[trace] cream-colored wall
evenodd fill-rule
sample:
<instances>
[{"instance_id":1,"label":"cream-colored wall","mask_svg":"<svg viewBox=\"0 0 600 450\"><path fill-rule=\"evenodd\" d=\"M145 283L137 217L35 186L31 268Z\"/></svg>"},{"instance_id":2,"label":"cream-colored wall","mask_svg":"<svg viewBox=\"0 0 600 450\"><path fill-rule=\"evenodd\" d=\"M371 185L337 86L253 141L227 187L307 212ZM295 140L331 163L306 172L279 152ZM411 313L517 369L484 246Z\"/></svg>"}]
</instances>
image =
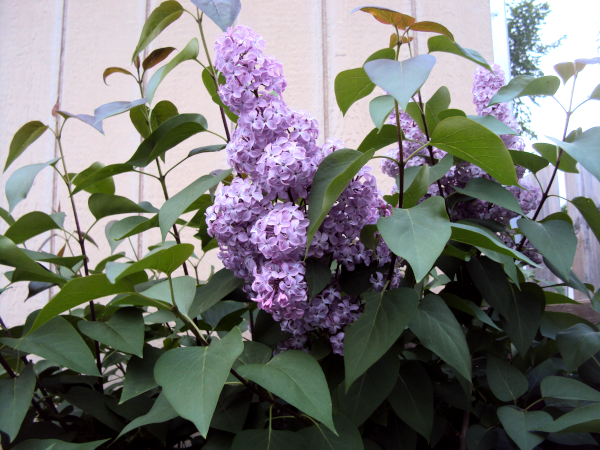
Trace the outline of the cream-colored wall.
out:
<instances>
[{"instance_id":1,"label":"cream-colored wall","mask_svg":"<svg viewBox=\"0 0 600 450\"><path fill-rule=\"evenodd\" d=\"M130 68L129 61L146 18L161 0L0 0L0 161L4 163L13 134L27 121L40 120L54 128L57 123L50 113L58 98L60 109L76 114L91 114L96 107L112 101L138 99L139 92L133 79L117 74L110 76L107 87L102 80L103 69L110 66ZM343 70L359 67L371 53L388 45L391 28L378 23L369 15L362 13L348 14L353 8L362 4L362 0L242 0L242 11L236 23L252 27L266 39L268 52L283 62L288 85L284 98L293 108L309 111L321 124L322 138L334 137L343 140L349 148L356 147L373 126L368 113L368 103L378 92L356 103L344 118L337 106L333 89L335 75ZM379 5L411 14L421 20L437 21L446 25L463 46L476 49L488 60L493 56L489 0L379 0ZM126 161L141 141L126 113L104 121L105 137L80 121L70 119L65 128L63 145L69 172L79 172L95 161L111 164ZM218 111L205 91L201 79L201 66L187 61L170 74L159 87L154 102L169 98L183 112L199 112L205 115L212 130L222 134L223 128ZM426 99L441 85L448 86L453 96L452 107L473 111L470 90L474 64L458 57L437 52L437 63L423 92ZM72 214L65 189L48 168L37 177L27 200L19 204L13 213L16 218L33 209L51 212L58 209L67 213L67 228L73 232ZM213 170L226 168L225 153L221 152L196 156L173 171L168 178L170 196L198 177ZM146 200L159 208L165 200L157 180L137 174L126 174L116 177L116 194L128 196L136 201ZM27 291L24 284L0 296L0 316L9 325L16 325L29 312L42 306L48 299L48 293L41 294L23 304ZM155 48L171 46L181 50L192 37L199 37L197 26L190 16L185 14L153 42L145 54ZM2 187L15 168L52 159L57 152L51 133L47 132L20 157L0 179ZM205 133L188 140L167 154L167 163L172 164L197 146L218 143L218 138ZM99 251L88 244L92 267L109 252L103 229L112 218L106 218L93 228L91 234L99 246ZM136 252L146 252L147 246L160 241L158 231L131 240ZM82 192L75 196L83 229L92 224L92 216L85 212L88 194ZM210 48L220 30L207 19L205 31ZM416 53L427 53L427 34L416 37ZM43 250L57 252L64 244L57 238L52 246L46 245ZM378 176L383 191L391 189L392 179ZM28 241L28 248L37 249L47 235ZM204 260L209 264L220 265L214 250ZM183 231L184 241L196 243L191 232ZM190 0L181 0L185 9L195 10ZM126 241L117 249L133 254ZM7 208L5 196L0 194L0 206ZM206 276L210 268L207 264L199 275ZM0 233L6 229L4 222L0 221ZM155 167L148 167L149 173L155 173Z\"/></svg>"}]
</instances>

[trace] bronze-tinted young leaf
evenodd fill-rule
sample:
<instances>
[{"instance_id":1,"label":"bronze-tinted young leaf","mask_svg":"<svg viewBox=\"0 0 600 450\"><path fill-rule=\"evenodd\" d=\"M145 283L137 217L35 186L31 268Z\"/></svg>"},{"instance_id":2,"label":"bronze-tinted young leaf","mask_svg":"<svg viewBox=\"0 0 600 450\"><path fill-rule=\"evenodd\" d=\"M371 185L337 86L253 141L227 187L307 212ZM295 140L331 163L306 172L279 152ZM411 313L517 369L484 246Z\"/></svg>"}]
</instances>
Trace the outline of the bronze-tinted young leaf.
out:
<instances>
[{"instance_id":1,"label":"bronze-tinted young leaf","mask_svg":"<svg viewBox=\"0 0 600 450\"><path fill-rule=\"evenodd\" d=\"M39 121L34 121L24 124L15 134L10 145L7 159L3 171L5 171L25 150L43 134L48 127Z\"/></svg>"},{"instance_id":2,"label":"bronze-tinted young leaf","mask_svg":"<svg viewBox=\"0 0 600 450\"><path fill-rule=\"evenodd\" d=\"M448 29L442 25L438 23L429 21L421 21L419 22L415 22L408 28L412 31L419 31L435 33L443 35L450 39L454 43L454 37L452 33Z\"/></svg>"},{"instance_id":3,"label":"bronze-tinted young leaf","mask_svg":"<svg viewBox=\"0 0 600 450\"><path fill-rule=\"evenodd\" d=\"M103 74L103 80L106 85L106 81L107 77L115 73L119 73L127 75L129 75L135 78L133 74L127 70L122 68L116 67L110 67L106 69L105 70Z\"/></svg>"},{"instance_id":4,"label":"bronze-tinted young leaf","mask_svg":"<svg viewBox=\"0 0 600 450\"><path fill-rule=\"evenodd\" d=\"M405 14L403 14L387 8L372 6L363 6L355 8L351 12L351 14L359 10L371 14L378 21L385 24L393 25L399 29L404 30L416 22L415 18Z\"/></svg>"},{"instance_id":5,"label":"bronze-tinted young leaf","mask_svg":"<svg viewBox=\"0 0 600 450\"><path fill-rule=\"evenodd\" d=\"M138 43L132 57L132 63L141 51L145 48L169 25L179 18L183 13L183 8L177 1L169 0L160 4L157 8L153 10L143 27Z\"/></svg>"},{"instance_id":6,"label":"bronze-tinted young leaf","mask_svg":"<svg viewBox=\"0 0 600 450\"><path fill-rule=\"evenodd\" d=\"M176 49L173 47L163 47L165 48L160 48L153 51L146 57L142 63L143 70L147 70L155 66L164 60L169 56L171 52Z\"/></svg>"}]
</instances>

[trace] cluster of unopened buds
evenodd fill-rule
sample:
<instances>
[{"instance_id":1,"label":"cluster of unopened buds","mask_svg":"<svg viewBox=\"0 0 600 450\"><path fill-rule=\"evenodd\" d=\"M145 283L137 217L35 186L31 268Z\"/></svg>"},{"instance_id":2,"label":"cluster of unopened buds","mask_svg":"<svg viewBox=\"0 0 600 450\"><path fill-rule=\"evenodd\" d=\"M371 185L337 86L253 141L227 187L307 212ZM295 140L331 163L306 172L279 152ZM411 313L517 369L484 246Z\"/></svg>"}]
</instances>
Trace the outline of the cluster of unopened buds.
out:
<instances>
[{"instance_id":1,"label":"cluster of unopened buds","mask_svg":"<svg viewBox=\"0 0 600 450\"><path fill-rule=\"evenodd\" d=\"M230 184L223 187L206 213L209 234L217 239L220 250L219 257L226 268L245 281L244 290L259 308L271 314L292 337L279 345L279 351L290 349L306 349L309 331L317 330L328 335L334 352L343 355L344 328L362 314L363 306L360 299L343 293L338 281L341 271L354 271L357 265L374 266L381 269L371 277L372 289L381 291L388 282L391 289L398 286L404 270L398 263L391 271L386 267L393 258L387 245L380 239L375 251L366 248L359 238L364 225L376 224L378 218L391 215L391 207L384 201L369 167L365 166L349 184L329 212L310 244L307 257L318 260L334 268L329 286L313 298L309 298L304 257L307 244L307 208L310 204L310 189L319 164L331 153L343 147L342 141L330 139L318 145L319 130L317 121L306 112L294 110L285 103L283 95L287 84L279 61L264 54L265 44L262 38L247 27L237 26L226 31L216 42L216 68L225 77L226 83L220 86L219 95L224 104L239 116L236 129L226 148L229 165L237 172ZM472 166L467 168L455 167L447 175L443 183L459 185L470 176L488 176ZM401 118L404 133L420 140L415 123L404 112ZM384 165L384 171L394 177L394 168ZM511 218L503 211L493 215L504 214L503 218ZM398 156L398 147L389 154ZM427 195L436 195L433 186ZM436 149L436 155L441 157L444 153Z\"/></svg>"}]
</instances>

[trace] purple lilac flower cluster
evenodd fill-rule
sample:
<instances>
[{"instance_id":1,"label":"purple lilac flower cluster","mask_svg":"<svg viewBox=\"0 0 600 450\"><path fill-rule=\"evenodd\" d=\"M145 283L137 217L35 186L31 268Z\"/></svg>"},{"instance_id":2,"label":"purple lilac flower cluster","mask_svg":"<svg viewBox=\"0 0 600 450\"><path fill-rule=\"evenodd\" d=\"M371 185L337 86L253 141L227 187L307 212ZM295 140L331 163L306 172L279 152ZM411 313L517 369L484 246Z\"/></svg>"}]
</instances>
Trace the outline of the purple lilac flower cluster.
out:
<instances>
[{"instance_id":1,"label":"purple lilac flower cluster","mask_svg":"<svg viewBox=\"0 0 600 450\"><path fill-rule=\"evenodd\" d=\"M330 285L313 299L309 299L303 259L307 243L306 207L310 202L310 188L318 166L326 156L343 147L342 141L330 139L318 146L319 129L317 121L307 113L290 108L282 99L286 84L280 61L264 54L265 44L262 38L247 27L237 26L226 31L216 42L216 68L224 75L226 82L218 91L222 102L239 116L238 125L226 148L229 165L238 173L230 185L223 187L206 213L209 234L217 239L220 249L219 257L225 266L246 282L244 289L261 309L271 314L292 337L279 345L279 350L305 349L310 331L318 329L328 332L334 353L343 354L344 329L361 314L363 307L358 299L343 294L334 274ZM383 266L391 260L391 252L381 239L375 252L366 248L360 240L360 232L365 225L374 224L380 216L391 215L391 208L382 199L369 167L364 167L346 188L316 233L309 247L308 256L329 263L337 261L338 267L352 271L359 264ZM384 284L383 273L377 273L372 280L375 289L381 290ZM399 265L392 277L392 285L398 286L401 274Z\"/></svg>"},{"instance_id":2,"label":"purple lilac flower cluster","mask_svg":"<svg viewBox=\"0 0 600 450\"><path fill-rule=\"evenodd\" d=\"M504 74L499 65L491 63L493 73L479 66L474 74L473 99L478 116L492 115L504 123L514 131L519 132L520 128L506 102L488 107L489 102L499 89L505 85ZM452 209L452 220L473 218L494 220L508 227L510 220L518 216L516 213L482 200L476 200L459 203ZM471 179L481 177L492 179L487 173L475 165L464 161L452 167L439 182L446 196L454 192L454 187L464 188ZM542 195L539 187L522 180L526 169L516 166L519 183L524 189L517 186L511 186L507 188L515 197L526 214L534 210L539 204ZM407 140L402 144L404 159L408 157L428 140L418 125L408 114L403 112L400 116L400 125ZM499 135L507 148L522 151L525 147L524 140L517 135ZM407 167L431 163L428 150L423 149L407 163ZM398 166L392 161L384 159L381 164L382 171L394 179L398 174ZM434 184L429 187L426 197L440 194L438 185ZM399 159L399 147L395 147L388 151L387 155L395 159ZM438 160L445 156L446 152L433 148L433 157ZM515 243L508 235L502 235L503 241L508 245L514 247ZM524 252L537 263L541 259L537 253ZM389 123L395 123L395 114L391 113ZM397 185L392 193L397 192Z\"/></svg>"}]
</instances>

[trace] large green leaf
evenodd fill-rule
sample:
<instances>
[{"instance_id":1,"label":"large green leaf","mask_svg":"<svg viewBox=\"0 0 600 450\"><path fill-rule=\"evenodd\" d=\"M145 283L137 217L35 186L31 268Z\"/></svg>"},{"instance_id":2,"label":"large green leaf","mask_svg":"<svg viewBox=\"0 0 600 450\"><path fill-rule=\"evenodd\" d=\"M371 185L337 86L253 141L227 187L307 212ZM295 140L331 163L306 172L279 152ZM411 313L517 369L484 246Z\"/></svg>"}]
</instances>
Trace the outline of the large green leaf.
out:
<instances>
[{"instance_id":1,"label":"large green leaf","mask_svg":"<svg viewBox=\"0 0 600 450\"><path fill-rule=\"evenodd\" d=\"M498 135L503 135L507 134L512 135L518 135L519 133L513 130L501 121L495 117L491 115L480 116L474 115L469 115L466 117L484 126L494 133ZM525 152L519 152L522 153L527 153Z\"/></svg>"},{"instance_id":2,"label":"large green leaf","mask_svg":"<svg viewBox=\"0 0 600 450\"><path fill-rule=\"evenodd\" d=\"M581 215L583 216L587 223L599 242L600 242L600 212L592 199L584 197L577 197L571 200L571 202L578 210Z\"/></svg>"},{"instance_id":3,"label":"large green leaf","mask_svg":"<svg viewBox=\"0 0 600 450\"><path fill-rule=\"evenodd\" d=\"M503 406L497 409L497 415L506 432L517 445L520 450L531 450L545 440L544 436L538 433L531 432L531 430L536 430L552 422L552 416L544 411L523 411L511 406Z\"/></svg>"},{"instance_id":4,"label":"large green leaf","mask_svg":"<svg viewBox=\"0 0 600 450\"><path fill-rule=\"evenodd\" d=\"M68 321L61 317L56 317L34 331L30 331L24 339L2 338L0 342L10 347L35 355L66 367L77 372L89 375L100 376L93 356L88 346L79 334Z\"/></svg>"},{"instance_id":5,"label":"large green leaf","mask_svg":"<svg viewBox=\"0 0 600 450\"><path fill-rule=\"evenodd\" d=\"M398 102L400 108L404 111L408 103L417 90L424 84L437 60L431 55L419 55L402 61L382 59L367 62L364 66L364 70L372 82L394 97Z\"/></svg>"},{"instance_id":6,"label":"large green leaf","mask_svg":"<svg viewBox=\"0 0 600 450\"><path fill-rule=\"evenodd\" d=\"M508 102L520 97L527 96L541 96L554 95L560 86L560 81L558 77L554 76L544 76L537 78L533 76L525 75L513 77L507 85L502 87L494 96L490 101L489 106L500 103Z\"/></svg>"},{"instance_id":7,"label":"large green leaf","mask_svg":"<svg viewBox=\"0 0 600 450\"><path fill-rule=\"evenodd\" d=\"M489 353L487 359L487 366L486 371L488 383L494 395L500 400L504 402L514 402L528 390L528 382L525 376L515 367Z\"/></svg>"},{"instance_id":8,"label":"large green leaf","mask_svg":"<svg viewBox=\"0 0 600 450\"><path fill-rule=\"evenodd\" d=\"M4 234L4 236L12 241L16 244L22 243L42 233L55 229L61 229L61 227L51 216L39 211L32 211L22 216L12 225L8 228Z\"/></svg>"},{"instance_id":9,"label":"large green leaf","mask_svg":"<svg viewBox=\"0 0 600 450\"><path fill-rule=\"evenodd\" d=\"M540 154L543 158L553 165L556 166L559 150L558 146L554 144L544 143L534 143L532 146L536 152ZM563 151L558 168L560 170L569 173L579 173L577 166L577 161L567 153Z\"/></svg>"},{"instance_id":10,"label":"large green leaf","mask_svg":"<svg viewBox=\"0 0 600 450\"><path fill-rule=\"evenodd\" d=\"M471 379L471 360L465 336L460 325L451 311L440 296L428 294L421 301L416 313L409 324L409 328L419 339L422 345L436 354L442 359L457 370L460 374L469 380Z\"/></svg>"},{"instance_id":11,"label":"large green leaf","mask_svg":"<svg viewBox=\"0 0 600 450\"><path fill-rule=\"evenodd\" d=\"M561 416L553 422L541 424L532 429L537 431L554 433L559 432L564 433L585 432L600 433L600 403L590 404L576 409Z\"/></svg>"},{"instance_id":12,"label":"large green leaf","mask_svg":"<svg viewBox=\"0 0 600 450\"><path fill-rule=\"evenodd\" d=\"M374 98L369 104L369 110L371 118L375 125L378 130L381 130L384 124L395 107L395 101L393 97L389 95L385 95Z\"/></svg>"},{"instance_id":13,"label":"large green leaf","mask_svg":"<svg viewBox=\"0 0 600 450\"><path fill-rule=\"evenodd\" d=\"M31 328L30 333L38 328L59 314L89 301L108 296L130 292L134 292L134 288L132 282L128 280L123 280L114 284L110 283L105 274L100 274L79 278L75 278L67 283L58 294L53 297L43 308L38 315Z\"/></svg>"},{"instance_id":14,"label":"large green leaf","mask_svg":"<svg viewBox=\"0 0 600 450\"><path fill-rule=\"evenodd\" d=\"M241 9L241 4L240 0L192 0L192 3L202 11L207 16L224 32L234 23Z\"/></svg>"},{"instance_id":15,"label":"large green leaf","mask_svg":"<svg viewBox=\"0 0 600 450\"><path fill-rule=\"evenodd\" d=\"M133 170L133 166L129 164L115 164L102 167L83 178L79 182L73 181L77 185L73 191L73 195L99 182L110 178L113 176L123 173L129 172ZM114 183L113 185L113 192L114 190Z\"/></svg>"},{"instance_id":16,"label":"large green leaf","mask_svg":"<svg viewBox=\"0 0 600 450\"><path fill-rule=\"evenodd\" d=\"M238 328L235 328L224 338L211 344L207 347L193 347L179 348L166 352L157 362L154 373L157 383L162 387L162 391L173 408L184 418L192 421L202 435L206 436L219 396L233 363L243 350L242 337Z\"/></svg>"},{"instance_id":17,"label":"large green leaf","mask_svg":"<svg viewBox=\"0 0 600 450\"><path fill-rule=\"evenodd\" d=\"M563 220L551 220L540 223L525 218L521 218L516 222L519 228L530 242L535 247L543 254L560 273L562 277L568 280L570 275L570 271L573 264L577 247L577 238L574 232L573 225Z\"/></svg>"},{"instance_id":18,"label":"large green leaf","mask_svg":"<svg viewBox=\"0 0 600 450\"><path fill-rule=\"evenodd\" d=\"M370 149L378 150L392 144L398 144L398 134L396 125L386 124L380 129L374 128L363 140L357 149L357 151L363 153Z\"/></svg>"},{"instance_id":19,"label":"large green leaf","mask_svg":"<svg viewBox=\"0 0 600 450\"><path fill-rule=\"evenodd\" d=\"M559 333L556 339L559 349L565 364L569 372L573 372L581 365L596 354L600 349L600 333L583 323L579 323Z\"/></svg>"},{"instance_id":20,"label":"large green leaf","mask_svg":"<svg viewBox=\"0 0 600 450\"><path fill-rule=\"evenodd\" d=\"M33 121L25 124L16 132L11 142L5 166L3 171L5 172L10 165L34 142L45 132L48 127L39 121Z\"/></svg>"},{"instance_id":21,"label":"large green leaf","mask_svg":"<svg viewBox=\"0 0 600 450\"><path fill-rule=\"evenodd\" d=\"M347 389L370 367L382 357L395 342L408 324L416 311L418 303L418 296L415 290L407 288L399 288L382 293L372 292L363 295L365 302L365 309L362 315L345 329L345 356L344 361L346 372L346 385Z\"/></svg>"},{"instance_id":22,"label":"large green leaf","mask_svg":"<svg viewBox=\"0 0 600 450\"><path fill-rule=\"evenodd\" d=\"M290 350L279 354L266 364L250 364L239 367L237 372L243 377L253 381L297 408L316 419L335 432L332 416L332 408L331 399L324 374L318 362L310 355L301 351Z\"/></svg>"},{"instance_id":23,"label":"large green leaf","mask_svg":"<svg viewBox=\"0 0 600 450\"><path fill-rule=\"evenodd\" d=\"M128 362L122 393L120 399L120 404L128 400L144 393L154 388L158 385L154 377L154 368L158 360L164 352L162 349L156 348L148 345L143 348L143 358L132 356Z\"/></svg>"},{"instance_id":24,"label":"large green leaf","mask_svg":"<svg viewBox=\"0 0 600 450\"><path fill-rule=\"evenodd\" d=\"M170 62L156 71L148 82L146 90L146 97L148 101L148 104L151 104L156 90L164 78L176 67L184 61L195 59L198 55L199 49L199 44L197 39L193 38L179 53L172 58Z\"/></svg>"},{"instance_id":25,"label":"large green leaf","mask_svg":"<svg viewBox=\"0 0 600 450\"><path fill-rule=\"evenodd\" d=\"M306 270L305 277L308 287L309 299L313 298L317 295L328 285L331 280L332 276L330 265L314 258L306 259Z\"/></svg>"},{"instance_id":26,"label":"large green leaf","mask_svg":"<svg viewBox=\"0 0 600 450\"><path fill-rule=\"evenodd\" d=\"M348 392L345 392L345 384L341 383L337 390L338 401L340 408L352 421L357 426L363 424L388 396L394 387L397 377L400 362L398 356L392 352L388 352L353 383Z\"/></svg>"},{"instance_id":27,"label":"large green leaf","mask_svg":"<svg viewBox=\"0 0 600 450\"><path fill-rule=\"evenodd\" d=\"M511 289L501 265L484 256L472 257L466 266L472 281L486 302L506 318L510 318L510 298L512 294Z\"/></svg>"},{"instance_id":28,"label":"large green leaf","mask_svg":"<svg viewBox=\"0 0 600 450\"><path fill-rule=\"evenodd\" d=\"M447 87L443 86L439 88L427 102L425 106L425 113L428 133L431 135L440 121L438 114L443 111L448 109L451 101L450 93Z\"/></svg>"},{"instance_id":29,"label":"large green leaf","mask_svg":"<svg viewBox=\"0 0 600 450\"><path fill-rule=\"evenodd\" d=\"M530 171L535 174L549 165L549 163L546 159L532 153L516 150L509 150L509 152L515 165L518 165L529 170Z\"/></svg>"},{"instance_id":30,"label":"large green leaf","mask_svg":"<svg viewBox=\"0 0 600 450\"><path fill-rule=\"evenodd\" d=\"M183 14L184 10L182 6L176 1L170 0L162 3L155 9L151 13L143 27L139 40L132 57L132 63L143 49L144 49L169 25L179 18Z\"/></svg>"},{"instance_id":31,"label":"large green leaf","mask_svg":"<svg viewBox=\"0 0 600 450\"><path fill-rule=\"evenodd\" d=\"M503 321L506 331L512 342L521 355L525 355L530 347L539 327L544 306L544 301L532 292L522 289L520 292L516 287L511 286L510 302L508 308L508 314Z\"/></svg>"},{"instance_id":32,"label":"large green leaf","mask_svg":"<svg viewBox=\"0 0 600 450\"><path fill-rule=\"evenodd\" d=\"M66 392L61 394L65 401L77 408L89 414L93 417L114 430L119 431L125 427L125 421L109 408L107 398L101 393L88 387L78 386L74 386Z\"/></svg>"},{"instance_id":33,"label":"large green leaf","mask_svg":"<svg viewBox=\"0 0 600 450\"><path fill-rule=\"evenodd\" d=\"M12 241L8 237L0 236L0 264L15 268L21 272L22 276L21 280L27 280L63 284L66 280L59 276L54 274L37 263Z\"/></svg>"},{"instance_id":34,"label":"large green leaf","mask_svg":"<svg viewBox=\"0 0 600 450\"><path fill-rule=\"evenodd\" d=\"M410 209L417 205L419 201L426 194L430 184L430 166L427 164L423 164L420 168L413 181L409 186L404 185L403 208Z\"/></svg>"},{"instance_id":35,"label":"large green leaf","mask_svg":"<svg viewBox=\"0 0 600 450\"><path fill-rule=\"evenodd\" d=\"M49 253L32 251L31 250L23 249L24 253L28 255L31 258L36 261L46 262L62 266L63 267L71 268L75 265L80 262L84 259L83 255L67 257L61 257Z\"/></svg>"},{"instance_id":36,"label":"large green leaf","mask_svg":"<svg viewBox=\"0 0 600 450\"><path fill-rule=\"evenodd\" d=\"M484 178L472 178L464 188L454 187L455 190L461 194L486 201L505 208L523 216L525 215L518 201L512 193L494 181Z\"/></svg>"},{"instance_id":37,"label":"large green leaf","mask_svg":"<svg viewBox=\"0 0 600 450\"><path fill-rule=\"evenodd\" d=\"M151 129L154 130L167 120L179 114L178 110L175 105L171 102L167 100L163 100L156 104L152 110L150 118Z\"/></svg>"},{"instance_id":38,"label":"large green leaf","mask_svg":"<svg viewBox=\"0 0 600 450\"><path fill-rule=\"evenodd\" d=\"M95 193L90 196L88 200L88 205L90 212L95 216L96 220L113 215L129 213L147 213L147 210L126 197L115 195L110 195L102 193Z\"/></svg>"},{"instance_id":39,"label":"large green leaf","mask_svg":"<svg viewBox=\"0 0 600 450\"><path fill-rule=\"evenodd\" d=\"M91 194L100 193L111 195L115 194L115 186L114 181L110 175L109 175L85 186L83 190ZM104 164L100 162L93 162L90 166L74 176L72 179L72 183L76 188L80 185L93 174L105 168Z\"/></svg>"},{"instance_id":40,"label":"large green leaf","mask_svg":"<svg viewBox=\"0 0 600 450\"><path fill-rule=\"evenodd\" d=\"M313 426L301 429L299 433L304 439L309 450L363 450L364 448L359 431L349 418L344 413L337 413L333 415L333 421L337 431L337 435L330 430L317 424Z\"/></svg>"},{"instance_id":41,"label":"large green leaf","mask_svg":"<svg viewBox=\"0 0 600 450\"><path fill-rule=\"evenodd\" d=\"M159 300L172 305L173 303L172 299L174 298L175 304L180 312L187 315L193 301L196 291L196 280L189 276L180 276L172 279L170 284L169 279L157 284L148 289L141 292L141 295L153 299ZM172 283L173 293L171 293L171 285Z\"/></svg>"},{"instance_id":42,"label":"large green leaf","mask_svg":"<svg viewBox=\"0 0 600 450\"><path fill-rule=\"evenodd\" d=\"M224 268L214 274L205 285L197 289L195 296L189 311L189 317L196 317L207 310L232 292L243 283L242 279L235 277L232 271Z\"/></svg>"},{"instance_id":43,"label":"large green leaf","mask_svg":"<svg viewBox=\"0 0 600 450\"><path fill-rule=\"evenodd\" d=\"M440 35L442 36L434 36L428 39L428 47L429 53L436 52L444 52L454 54L465 58L491 71L493 71L484 57L476 51L474 50L461 47L458 43L454 42L446 36Z\"/></svg>"},{"instance_id":44,"label":"large green leaf","mask_svg":"<svg viewBox=\"0 0 600 450\"><path fill-rule=\"evenodd\" d=\"M397 376L396 384L388 399L395 413L408 425L424 437L429 442L431 438L434 418L433 397L433 390L431 382L427 373L420 362L416 361L408 361L403 363Z\"/></svg>"},{"instance_id":45,"label":"large green leaf","mask_svg":"<svg viewBox=\"0 0 600 450\"><path fill-rule=\"evenodd\" d=\"M199 114L180 114L165 121L144 140L130 159L128 163L138 167L145 167L157 158L163 155L164 153L190 137L206 130L208 126L205 118Z\"/></svg>"},{"instance_id":46,"label":"large green leaf","mask_svg":"<svg viewBox=\"0 0 600 450\"><path fill-rule=\"evenodd\" d=\"M146 270L155 270L169 275L179 267L190 257L194 250L193 244L178 244L169 248L163 249L147 255L142 259L128 266L122 268L123 270L115 274L113 279L115 283L134 273Z\"/></svg>"},{"instance_id":47,"label":"large green leaf","mask_svg":"<svg viewBox=\"0 0 600 450\"><path fill-rule=\"evenodd\" d=\"M136 308L120 308L116 313L111 316L109 320L105 322L89 321L80 321L78 324L80 331L87 336L112 348L141 357L144 341L144 321L141 311Z\"/></svg>"},{"instance_id":48,"label":"large green leaf","mask_svg":"<svg viewBox=\"0 0 600 450\"><path fill-rule=\"evenodd\" d=\"M204 193L208 190L217 186L225 178L231 173L232 169L221 171L218 175L205 175L199 178L181 191L166 201L160 210L158 215L163 243L167 236L169 231L183 212Z\"/></svg>"},{"instance_id":49,"label":"large green leaf","mask_svg":"<svg viewBox=\"0 0 600 450\"><path fill-rule=\"evenodd\" d=\"M36 375L33 368L33 364L28 364L17 378L0 380L0 430L8 435L10 443L17 435L31 403L36 383Z\"/></svg>"},{"instance_id":50,"label":"large green leaf","mask_svg":"<svg viewBox=\"0 0 600 450\"><path fill-rule=\"evenodd\" d=\"M142 426L166 422L178 417L179 415L173 408L167 399L165 393L161 392L154 403L151 410L146 414L135 419L122 429L117 439L126 433Z\"/></svg>"},{"instance_id":51,"label":"large green leaf","mask_svg":"<svg viewBox=\"0 0 600 450\"><path fill-rule=\"evenodd\" d=\"M600 181L600 127L593 127L583 133L571 142L562 142L556 139L549 137L548 138L561 148L568 154L576 160L589 172Z\"/></svg>"},{"instance_id":52,"label":"large green leaf","mask_svg":"<svg viewBox=\"0 0 600 450\"><path fill-rule=\"evenodd\" d=\"M94 450L101 445L110 439L106 439L83 443L73 443L55 439L28 439L11 448L15 450Z\"/></svg>"},{"instance_id":53,"label":"large green leaf","mask_svg":"<svg viewBox=\"0 0 600 450\"><path fill-rule=\"evenodd\" d=\"M429 272L450 238L451 232L450 224L446 210L444 199L440 197L431 197L413 208L407 209L394 208L393 216L378 219L377 225L384 241L395 254L407 260L413 271L417 282L421 281Z\"/></svg>"},{"instance_id":54,"label":"large green leaf","mask_svg":"<svg viewBox=\"0 0 600 450\"><path fill-rule=\"evenodd\" d=\"M569 400L591 401L596 402L600 402L600 392L577 380L572 378L555 376L550 376L543 379L541 383L541 393L543 398L555 398Z\"/></svg>"},{"instance_id":55,"label":"large green leaf","mask_svg":"<svg viewBox=\"0 0 600 450\"><path fill-rule=\"evenodd\" d=\"M564 312L550 311L544 311L540 325L540 333L545 337L555 340L558 334L576 324L581 323L588 325L592 328L596 328L593 324L584 318L577 315ZM546 297L546 303L548 306L548 297ZM545 294L552 294L546 291Z\"/></svg>"},{"instance_id":56,"label":"large green leaf","mask_svg":"<svg viewBox=\"0 0 600 450\"><path fill-rule=\"evenodd\" d=\"M300 434L290 431L281 431L270 429L248 430L242 431L236 435L230 450L307 450L305 442Z\"/></svg>"},{"instance_id":57,"label":"large green leaf","mask_svg":"<svg viewBox=\"0 0 600 450\"><path fill-rule=\"evenodd\" d=\"M431 145L476 165L484 170L502 184L507 185L517 185L518 181L513 161L503 141L493 132L473 120L463 117L450 117L440 122L431 136Z\"/></svg>"},{"instance_id":58,"label":"large green leaf","mask_svg":"<svg viewBox=\"0 0 600 450\"><path fill-rule=\"evenodd\" d=\"M9 211L12 212L14 208L18 203L26 198L38 173L46 167L55 163L60 159L56 158L45 163L33 164L19 168L14 172L6 182L5 189L5 193L9 206Z\"/></svg>"},{"instance_id":59,"label":"large green leaf","mask_svg":"<svg viewBox=\"0 0 600 450\"><path fill-rule=\"evenodd\" d=\"M355 150L347 149L341 149L330 154L320 164L314 177L310 193L308 214L307 217L310 222L307 232L307 253L314 236L319 227L332 207L349 183L356 175L359 171L371 158L376 150L371 150L364 153Z\"/></svg>"}]
</instances>

